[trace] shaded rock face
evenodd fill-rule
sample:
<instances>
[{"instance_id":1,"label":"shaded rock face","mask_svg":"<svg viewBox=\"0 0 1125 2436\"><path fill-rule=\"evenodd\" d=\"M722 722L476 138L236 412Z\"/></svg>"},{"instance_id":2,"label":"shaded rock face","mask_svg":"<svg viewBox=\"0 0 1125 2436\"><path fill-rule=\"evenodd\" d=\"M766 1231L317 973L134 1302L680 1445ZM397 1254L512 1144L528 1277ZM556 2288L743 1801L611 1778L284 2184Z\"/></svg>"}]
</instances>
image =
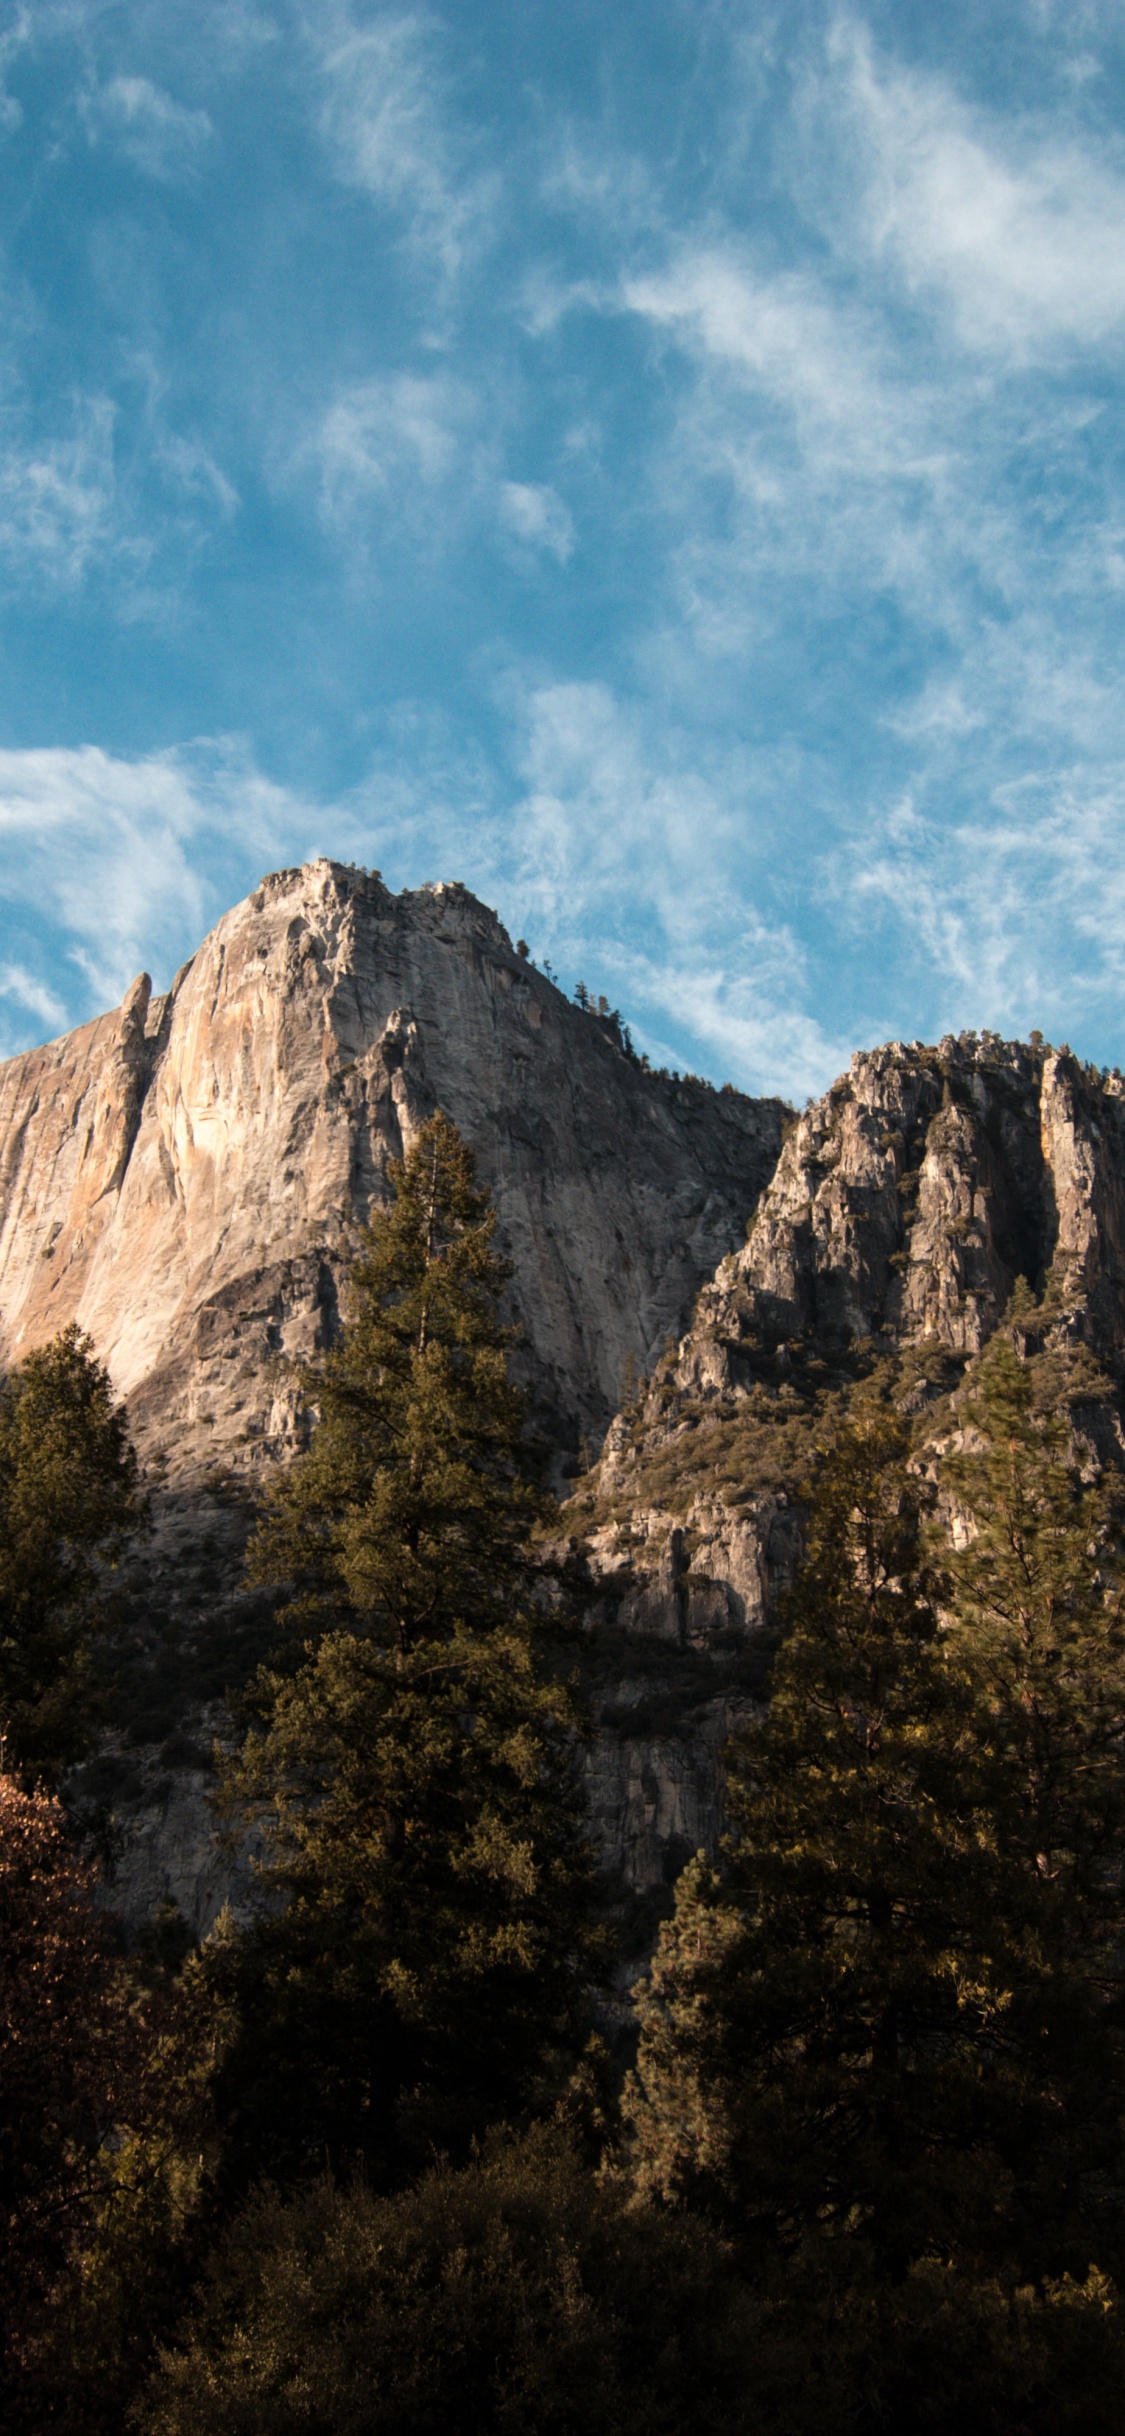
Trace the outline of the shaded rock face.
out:
<instances>
[{"instance_id":1,"label":"shaded rock face","mask_svg":"<svg viewBox=\"0 0 1125 2436\"><path fill-rule=\"evenodd\" d=\"M618 1839L635 1888L653 1887L689 1816L718 1831L719 1785L714 1720L753 1715L769 1665L777 1600L800 1559L800 1519L792 1495L800 1470L800 1424L790 1422L789 1485L737 1477L737 1448L752 1448L751 1412L769 1432L771 1403L783 1418L785 1379L809 1345L830 1361L864 1338L894 1351L930 1339L961 1361L981 1350L1021 1274L1038 1292L1051 1285L1100 1360L1119 1374L1125 1365L1125 1085L1059 1053L983 1038L857 1054L848 1073L792 1127L741 1250L725 1258L699 1297L691 1325L634 1410L612 1425L587 1493L570 1509L596 1584L595 1627L635 1646L666 1650L669 1685L681 1667L681 1701L674 1734L634 1736L620 1714L616 1785L654 1784L645 1815L669 1823L646 1837L634 1824L639 1808L615 1792ZM762 1394L765 1375L783 1392Z\"/></svg>"},{"instance_id":2,"label":"shaded rock face","mask_svg":"<svg viewBox=\"0 0 1125 2436\"><path fill-rule=\"evenodd\" d=\"M0 1067L0 1359L12 1361L74 1317L88 1330L129 1404L143 1446L164 1448L174 1477L222 1465L245 1471L285 1448L293 1430L294 1392L275 1356L307 1353L331 1338L356 1228L386 1191L386 1169L438 1105L471 1142L500 1214L500 1242L514 1264L513 1305L528 1334L528 1367L564 1436L600 1435L618 1403L629 1359L643 1368L686 1317L699 1284L743 1234L746 1216L776 1164L785 1109L643 1071L600 1020L574 1007L515 951L496 917L458 886L394 895L374 876L323 861L273 876L220 923L162 999L140 977L117 1012Z\"/></svg>"}]
</instances>

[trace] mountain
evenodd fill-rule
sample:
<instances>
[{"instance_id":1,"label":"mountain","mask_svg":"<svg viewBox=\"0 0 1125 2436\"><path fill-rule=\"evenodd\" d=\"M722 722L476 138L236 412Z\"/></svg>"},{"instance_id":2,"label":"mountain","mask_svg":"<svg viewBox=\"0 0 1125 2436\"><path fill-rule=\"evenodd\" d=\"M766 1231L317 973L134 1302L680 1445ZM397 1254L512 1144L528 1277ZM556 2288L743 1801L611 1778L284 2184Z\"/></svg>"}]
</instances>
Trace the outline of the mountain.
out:
<instances>
[{"instance_id":1,"label":"mountain","mask_svg":"<svg viewBox=\"0 0 1125 2436\"><path fill-rule=\"evenodd\" d=\"M527 1367L564 1446L604 1432L630 1365L643 1369L688 1316L698 1286L743 1236L747 1214L774 1170L787 1113L784 1105L649 1071L629 1054L618 1024L574 1006L514 947L496 916L458 885L394 894L373 874L323 861L273 875L221 921L161 998L142 974L117 1011L0 1067L0 1359L11 1361L76 1317L108 1363L146 1452L164 1451L171 1479L193 1483L220 1465L251 1474L283 1449L293 1425L293 1394L275 1357L305 1354L331 1337L356 1230L386 1190L386 1167L439 1105L473 1145L513 1268L513 1310L527 1332Z\"/></svg>"},{"instance_id":2,"label":"mountain","mask_svg":"<svg viewBox=\"0 0 1125 2436\"><path fill-rule=\"evenodd\" d=\"M526 1345L522 1361L573 1487L564 1522L590 1577L586 1667L596 1723L587 1761L594 1829L641 1949L684 1857L720 1832L721 1745L763 1694L782 1589L800 1553L799 1483L817 1411L882 1351L915 1359L920 1396L948 1391L998 1320L1017 1276L1054 1293L1066 1320L1118 1379L1125 1369L1125 1084L1060 1050L969 1035L866 1052L800 1119L781 1104L646 1070L613 1017L571 1004L511 943L497 917L459 886L391 894L376 875L321 861L273 876L222 920L163 998L141 977L117 1012L0 1068L0 1357L8 1362L76 1316L124 1391L155 1488L156 1532L131 1569L132 1639L117 1728L81 1788L117 1822L116 1898L133 1919L170 1897L200 1931L240 1874L217 1854L207 1802L207 1750L227 1687L245 1678L269 1636L269 1603L239 1587L240 1559L257 1486L301 1441L293 1359L327 1342L338 1324L358 1228L386 1189L386 1169L436 1105L456 1120L494 1197Z\"/></svg>"},{"instance_id":3,"label":"mountain","mask_svg":"<svg viewBox=\"0 0 1125 2436\"><path fill-rule=\"evenodd\" d=\"M137 1628L120 1732L90 1772L87 1790L119 1818L118 1898L132 1916L167 1894L202 1928L228 1883L215 1861L205 1800L206 1755L224 1687L250 1670L269 1624L261 1599L238 1588L253 1487L299 1443L299 1401L291 1363L332 1338L360 1225L386 1192L387 1167L438 1105L470 1141L499 1213L499 1242L512 1264L512 1311L527 1333L521 1368L538 1395L564 1471L601 1440L631 1370L642 1375L688 1321L697 1289L744 1236L747 1217L774 1170L789 1110L649 1069L632 1055L617 1019L575 1006L514 947L496 916L458 885L392 894L376 875L322 860L273 875L220 922L162 997L140 976L117 1011L0 1067L0 1360L9 1363L77 1318L123 1391L155 1491L155 1541L137 1553L129 1585Z\"/></svg>"},{"instance_id":4,"label":"mountain","mask_svg":"<svg viewBox=\"0 0 1125 2436\"><path fill-rule=\"evenodd\" d=\"M1000 1318L1018 1277L1056 1298L1067 1329L1081 1336L1119 1384L1125 1376L1125 1082L1044 1045L1008 1044L987 1033L854 1055L849 1072L791 1128L742 1248L726 1256L699 1295L691 1324L608 1434L601 1457L567 1511L573 1535L590 1560L598 1641L613 1663L602 1714L619 1729L601 1764L611 1777L601 1796L621 1868L637 1894L650 1893L721 1827L716 1751L728 1726L760 1697L772 1646L777 1597L791 1575L801 1545L797 1491L822 1398L852 1382L878 1352L916 1357L919 1395L950 1390Z\"/></svg>"}]
</instances>

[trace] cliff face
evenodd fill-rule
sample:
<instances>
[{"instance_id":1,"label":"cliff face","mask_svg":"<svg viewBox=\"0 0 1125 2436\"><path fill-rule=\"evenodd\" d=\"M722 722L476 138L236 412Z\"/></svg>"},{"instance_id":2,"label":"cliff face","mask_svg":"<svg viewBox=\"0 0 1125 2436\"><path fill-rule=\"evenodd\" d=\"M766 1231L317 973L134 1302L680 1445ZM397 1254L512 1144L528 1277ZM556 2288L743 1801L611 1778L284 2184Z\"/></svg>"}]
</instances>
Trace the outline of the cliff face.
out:
<instances>
[{"instance_id":1,"label":"cliff face","mask_svg":"<svg viewBox=\"0 0 1125 2436\"><path fill-rule=\"evenodd\" d=\"M890 1353L924 1345L950 1384L991 1333L1021 1275L1039 1292L1054 1287L1073 1327L1116 1375L1125 1370L1125 1084L1070 1057L988 1037L943 1041L937 1050L896 1045L853 1058L850 1071L791 1129L742 1249L726 1257L698 1299L692 1323L634 1406L610 1428L599 1463L568 1511L594 1575L596 1630L614 1644L623 1681L661 1661L665 1726L642 1740L648 1781L678 1787L679 1817L659 1836L622 1843L623 1861L638 1889L674 1873L685 1854L688 1815L719 1825L714 1717L746 1715L762 1692L778 1592L792 1576L801 1540L793 1490L804 1469L815 1394L846 1378L866 1339Z\"/></svg>"},{"instance_id":2,"label":"cliff face","mask_svg":"<svg viewBox=\"0 0 1125 2436\"><path fill-rule=\"evenodd\" d=\"M850 1073L801 1118L788 1140L743 1252L724 1261L712 1286L704 1292L675 1369L677 1380L705 1395L739 1385L739 1345L760 1335L776 1340L812 1333L828 1342L878 1335L897 1343L934 1339L959 1354L975 1354L991 1332L1020 1274L1038 1291L1052 1281L1104 1358L1114 1359L1125 1346L1125 1083L1081 1067L1067 1052L1039 1051L986 1038L943 1042L937 1051L893 1046L853 1058Z\"/></svg>"},{"instance_id":3,"label":"cliff face","mask_svg":"<svg viewBox=\"0 0 1125 2436\"><path fill-rule=\"evenodd\" d=\"M173 1479L226 1465L244 1473L285 1445L294 1399L275 1355L309 1351L331 1333L355 1228L385 1191L385 1169L436 1105L445 1109L473 1146L500 1213L500 1241L514 1264L513 1303L528 1335L530 1370L565 1436L602 1432L618 1403L629 1358L643 1369L669 1334L682 1327L699 1284L742 1236L747 1212L776 1165L784 1108L646 1073L599 1020L574 1007L514 950L498 919L460 887L392 895L376 877L323 861L273 876L221 922L160 1000L142 975L118 1012L0 1068L0 1359L13 1360L74 1317L87 1329L129 1403L142 1445L165 1450Z\"/></svg>"},{"instance_id":4,"label":"cliff face","mask_svg":"<svg viewBox=\"0 0 1125 2436\"><path fill-rule=\"evenodd\" d=\"M133 1919L170 1897L199 1932L240 1879L217 1854L206 1796L206 1759L224 1684L243 1678L261 1648L262 1604L238 1588L250 1490L263 1469L294 1451L297 1397L288 1358L315 1350L335 1329L356 1230L385 1191L386 1169L437 1105L459 1124L499 1210L499 1242L513 1263L512 1308L527 1332L524 1372L544 1401L562 1453L604 1433L631 1362L641 1374L688 1319L697 1289L744 1234L746 1217L775 1167L787 1110L641 1069L612 1027L571 1004L513 948L497 918L459 886L392 895L377 877L323 861L273 876L222 920L162 999L141 976L118 1011L0 1068L0 1362L10 1362L76 1318L109 1365L157 1482L155 1539L138 1553L131 1586L139 1625L121 1732L91 1773L90 1798L107 1801L119 1824L116 1898ZM644 1884L676 1819L694 1841L709 1832L690 1753L679 1761L684 1799L661 1796L648 1819L645 1766L608 1726L593 1767L606 1855Z\"/></svg>"},{"instance_id":5,"label":"cliff face","mask_svg":"<svg viewBox=\"0 0 1125 2436\"><path fill-rule=\"evenodd\" d=\"M0 1359L10 1360L76 1317L109 1362L147 1454L164 1458L154 1543L139 1553L133 1587L143 1618L121 1734L97 1766L120 1829L117 1896L133 1918L169 1894L200 1931L235 1878L217 1856L206 1798L206 1753L225 1685L250 1671L269 1620L238 1584L249 1489L295 1446L296 1393L285 1357L323 1344L335 1328L357 1228L385 1190L386 1167L436 1105L450 1113L474 1148L514 1267L513 1304L527 1331L526 1371L552 1413L561 1448L604 1433L631 1363L649 1379L613 1422L566 1519L590 1566L589 1677L598 1727L588 1757L593 1822L607 1866L636 1899L656 1901L689 1853L721 1831L721 1744L764 1691L779 1589L792 1574L801 1541L795 1501L815 1394L855 1366L858 1345L927 1346L951 1376L985 1341L1019 1276L1050 1286L1104 1363L1125 1370L1125 1086L1058 1053L970 1037L867 1054L805 1115L642 1070L609 1026L575 1007L514 951L497 919L459 887L392 896L375 876L323 862L274 876L222 921L162 1000L140 979L116 1013L0 1069Z\"/></svg>"}]
</instances>

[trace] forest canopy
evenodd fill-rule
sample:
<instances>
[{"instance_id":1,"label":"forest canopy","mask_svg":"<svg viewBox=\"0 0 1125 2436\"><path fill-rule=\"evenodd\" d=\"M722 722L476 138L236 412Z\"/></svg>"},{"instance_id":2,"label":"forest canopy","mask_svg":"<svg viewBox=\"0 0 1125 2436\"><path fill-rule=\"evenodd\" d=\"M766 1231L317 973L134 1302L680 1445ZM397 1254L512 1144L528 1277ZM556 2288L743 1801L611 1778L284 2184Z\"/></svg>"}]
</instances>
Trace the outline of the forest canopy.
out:
<instances>
[{"instance_id":1,"label":"forest canopy","mask_svg":"<svg viewBox=\"0 0 1125 2436\"><path fill-rule=\"evenodd\" d=\"M556 2436L625 2436L694 2424L758 2436L1051 2436L1115 2430L1125 2361L1125 1653L1118 1479L1085 1430L1093 1368L1077 1341L1024 1291L953 1392L881 1360L809 1408L799 1558L766 1700L728 1746L726 1839L686 1867L627 2019L582 1799L584 1631L526 1400L513 1384L494 1216L456 1130L438 1115L418 1133L365 1237L339 1342L305 1375L311 1436L263 1503L247 1564L276 1609L276 1638L221 1767L227 1819L259 1846L256 1898L187 1955L119 1944L61 1802L34 1781L91 1732L82 1661L105 1625L104 1577L145 1515L138 1466L104 1376L73 1332L13 1373L0 1393L0 1512L10 1753L0 1793L0 2046L7 2422L15 2429L209 2431L543 2431Z\"/></svg>"}]
</instances>

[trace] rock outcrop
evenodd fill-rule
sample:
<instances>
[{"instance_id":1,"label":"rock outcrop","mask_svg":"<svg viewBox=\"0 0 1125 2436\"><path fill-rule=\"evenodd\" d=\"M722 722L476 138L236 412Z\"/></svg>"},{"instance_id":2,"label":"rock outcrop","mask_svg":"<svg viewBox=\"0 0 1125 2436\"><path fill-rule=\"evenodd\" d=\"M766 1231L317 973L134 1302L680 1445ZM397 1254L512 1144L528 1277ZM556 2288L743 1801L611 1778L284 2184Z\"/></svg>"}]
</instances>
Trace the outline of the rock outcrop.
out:
<instances>
[{"instance_id":1,"label":"rock outcrop","mask_svg":"<svg viewBox=\"0 0 1125 2436\"><path fill-rule=\"evenodd\" d=\"M356 1234L420 1123L440 1104L470 1140L497 1207L532 1380L570 1465L583 1439L603 1447L567 1512L591 1571L587 1672L598 1726L587 1757L593 1820L606 1865L634 1904L638 1940L686 1855L720 1833L722 1741L764 1695L779 1591L800 1557L796 1501L816 1396L881 1347L922 1348L950 1380L984 1344L1020 1275L1056 1303L1106 1366L1125 1376L1125 1084L1050 1049L969 1036L866 1053L805 1115L644 1069L613 1022L572 1005L511 944L497 917L456 886L392 895L376 876L321 862L274 876L222 921L162 999L141 978L116 1013L0 1069L0 1359L11 1360L76 1317L109 1363L159 1483L154 1543L139 1553L133 1588L143 1616L120 1733L98 1763L119 1823L118 1895L134 1918L169 1897L199 1934L242 1868L217 1854L207 1805L206 1742L230 1680L244 1678L268 1636L269 1614L237 1582L253 1484L299 1443L292 1357L326 1343L337 1325Z\"/></svg>"},{"instance_id":2,"label":"rock outcrop","mask_svg":"<svg viewBox=\"0 0 1125 2436\"><path fill-rule=\"evenodd\" d=\"M393 894L372 874L321 861L274 875L222 920L162 997L140 976L118 1011L0 1067L0 1362L11 1362L75 1318L107 1361L157 1485L154 1542L138 1553L131 1586L140 1624L122 1733L93 1774L119 1823L117 1895L132 1917L170 1898L200 1932L238 1879L215 1849L203 1765L216 1698L248 1670L259 1647L260 1605L237 1588L253 1483L299 1443L293 1360L327 1343L336 1327L358 1229L386 1190L386 1167L439 1105L470 1141L499 1213L499 1243L513 1264L512 1309L527 1333L523 1370L540 1397L564 1463L604 1434L632 1368L642 1374L687 1321L699 1285L743 1238L747 1216L774 1170L788 1110L645 1068L614 1021L573 1005L512 944L496 916L458 885ZM664 1828L640 1828L634 1764L607 1741L599 1761L605 1850L631 1881L644 1880ZM681 1817L688 1839L709 1832L690 1790L659 1817Z\"/></svg>"},{"instance_id":3,"label":"rock outcrop","mask_svg":"<svg viewBox=\"0 0 1125 2436\"><path fill-rule=\"evenodd\" d=\"M659 1365L642 1398L609 1429L600 1461L569 1511L595 1580L595 1630L616 1637L623 1681L641 1653L665 1652L664 1691L681 1686L674 1722L634 1739L634 1773L665 1787L653 1815L718 1823L713 1718L749 1714L768 1663L778 1590L791 1578L801 1542L793 1491L805 1464L810 1414L820 1388L842 1382L873 1345L891 1353L923 1347L950 1383L989 1337L1021 1275L1039 1293L1050 1288L1066 1321L1114 1376L1125 1377L1125 1083L1058 1052L983 1036L944 1040L937 1049L897 1044L853 1058L850 1071L792 1127L742 1249L727 1256L699 1297L691 1326ZM620 1838L633 1884L642 1889L679 1860L684 1831L669 1824L662 1836Z\"/></svg>"},{"instance_id":4,"label":"rock outcrop","mask_svg":"<svg viewBox=\"0 0 1125 2436\"><path fill-rule=\"evenodd\" d=\"M776 1341L812 1334L829 1343L877 1335L898 1343L934 1339L962 1356L979 1352L1021 1275L1038 1291L1052 1283L1103 1358L1115 1361L1125 1347L1125 1082L1081 1065L1070 1055L986 1037L944 1040L937 1050L895 1045L852 1058L851 1069L793 1128L743 1251L725 1260L701 1300L676 1364L677 1381L704 1395L738 1386L740 1345L761 1336Z\"/></svg>"},{"instance_id":5,"label":"rock outcrop","mask_svg":"<svg viewBox=\"0 0 1125 2436\"><path fill-rule=\"evenodd\" d=\"M140 977L117 1012L0 1067L0 1360L13 1360L74 1317L87 1329L128 1401L143 1444L164 1449L172 1476L187 1478L224 1464L244 1473L283 1447L292 1425L293 1394L276 1356L309 1351L332 1334L355 1230L385 1191L386 1166L439 1104L463 1130L495 1199L532 1373L564 1438L601 1437L631 1361L643 1369L686 1318L699 1285L743 1235L747 1214L776 1165L785 1108L643 1069L612 1024L571 1005L512 945L497 917L458 886L392 894L375 875L323 861L273 876L222 920L162 998Z\"/></svg>"}]
</instances>

